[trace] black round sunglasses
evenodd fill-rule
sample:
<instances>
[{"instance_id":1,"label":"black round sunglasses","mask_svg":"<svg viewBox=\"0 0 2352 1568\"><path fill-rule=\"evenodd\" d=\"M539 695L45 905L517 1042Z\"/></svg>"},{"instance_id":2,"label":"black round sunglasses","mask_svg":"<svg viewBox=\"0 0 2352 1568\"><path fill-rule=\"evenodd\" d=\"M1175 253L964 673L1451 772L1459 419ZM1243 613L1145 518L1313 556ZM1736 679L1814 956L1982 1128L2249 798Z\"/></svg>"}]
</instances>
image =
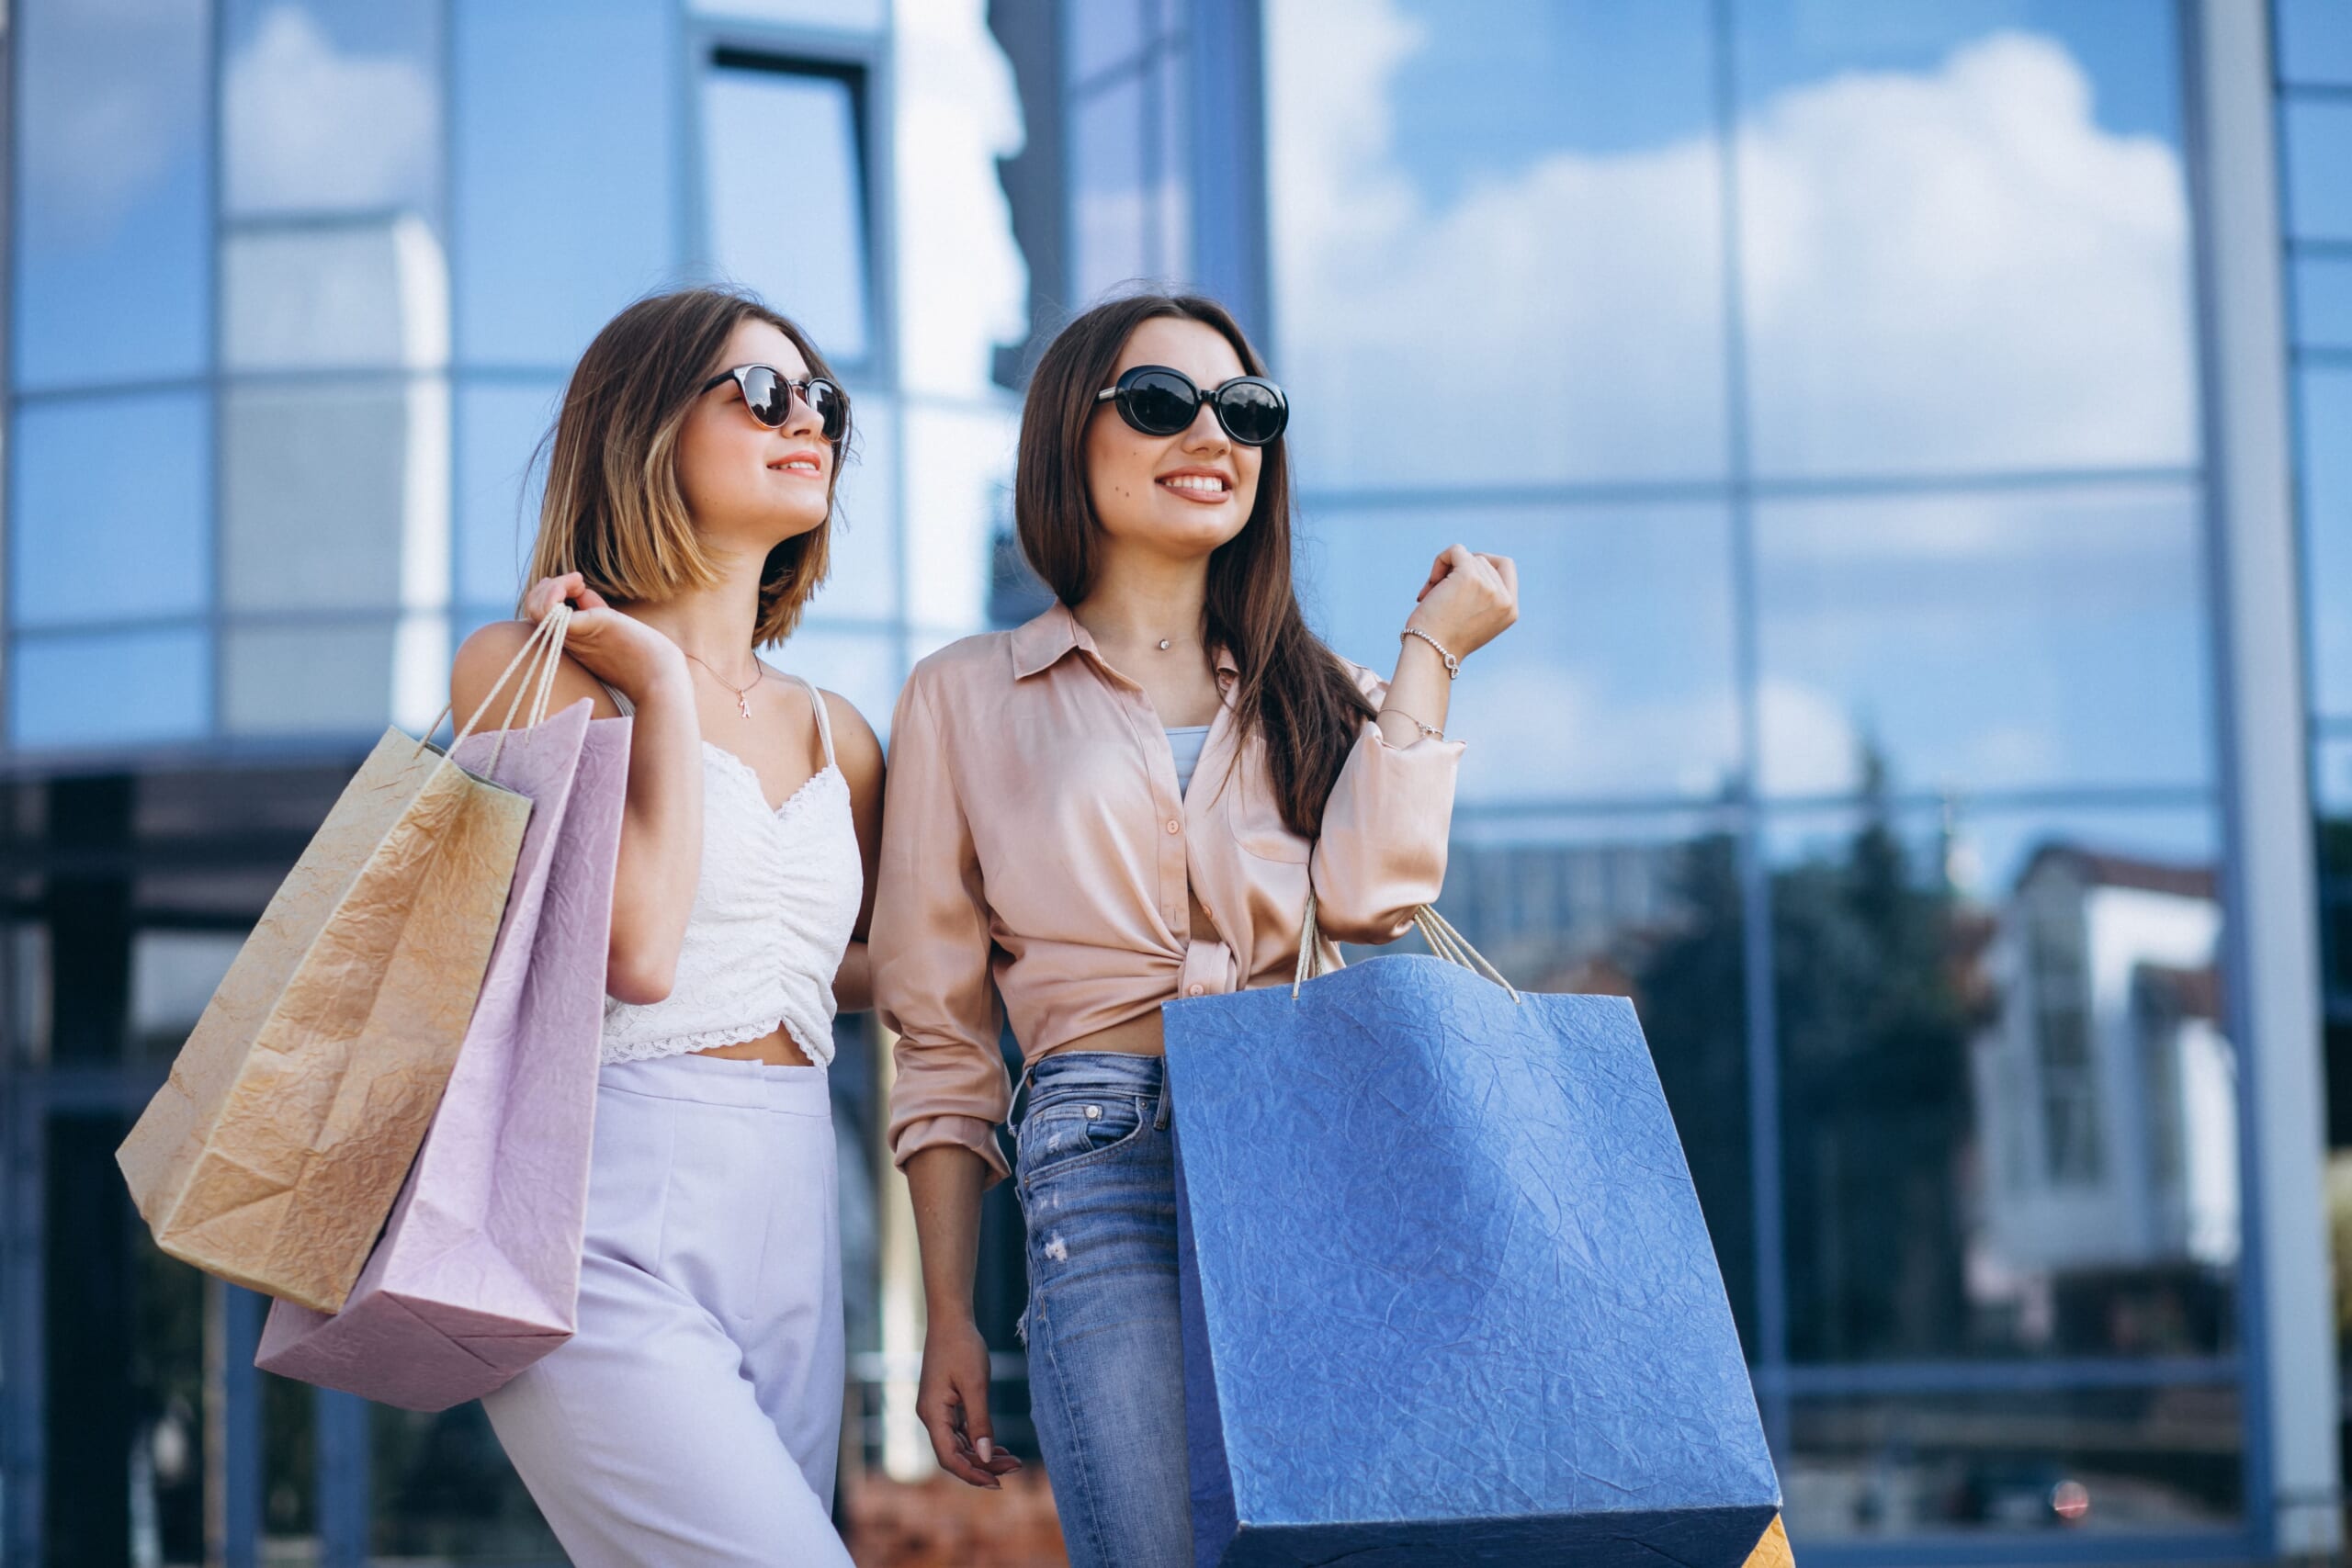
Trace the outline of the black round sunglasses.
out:
<instances>
[{"instance_id":1,"label":"black round sunglasses","mask_svg":"<svg viewBox=\"0 0 2352 1568\"><path fill-rule=\"evenodd\" d=\"M1175 435L1192 426L1204 401L1213 407L1221 428L1236 442L1259 447L1278 439L1287 423L1287 397L1279 386L1261 377L1244 376L1229 379L1204 392L1185 373L1163 366L1139 366L1122 373L1114 386L1098 392L1096 402L1113 401L1126 423L1140 433L1157 436Z\"/></svg>"},{"instance_id":2,"label":"black round sunglasses","mask_svg":"<svg viewBox=\"0 0 2352 1568\"><path fill-rule=\"evenodd\" d=\"M774 367L752 364L734 367L710 378L701 387L698 396L732 379L739 385L746 409L756 421L769 428L779 428L788 421L791 399L797 395L820 420L823 434L829 442L838 444L847 434L849 412L847 395L840 386L825 377L813 376L797 380L788 378Z\"/></svg>"}]
</instances>

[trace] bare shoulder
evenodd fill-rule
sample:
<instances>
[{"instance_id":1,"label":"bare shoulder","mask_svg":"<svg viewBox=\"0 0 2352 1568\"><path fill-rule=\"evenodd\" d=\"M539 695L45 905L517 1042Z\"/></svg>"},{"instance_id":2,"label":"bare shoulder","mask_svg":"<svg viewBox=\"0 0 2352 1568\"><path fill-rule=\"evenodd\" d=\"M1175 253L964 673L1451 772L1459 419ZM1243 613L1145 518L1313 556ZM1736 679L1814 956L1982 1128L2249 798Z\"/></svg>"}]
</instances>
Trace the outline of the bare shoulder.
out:
<instances>
[{"instance_id":1,"label":"bare shoulder","mask_svg":"<svg viewBox=\"0 0 2352 1568\"><path fill-rule=\"evenodd\" d=\"M837 762L854 788L880 778L883 771L883 750L877 736L868 721L849 699L831 690L820 692L826 706Z\"/></svg>"},{"instance_id":2,"label":"bare shoulder","mask_svg":"<svg viewBox=\"0 0 2352 1568\"><path fill-rule=\"evenodd\" d=\"M469 635L458 649L451 664L450 687L452 705L458 725L464 725L491 698L492 688L532 636L533 624L523 619L487 623ZM602 685L574 660L566 655L551 689L550 711L560 711L584 698L594 703L594 717L616 717L620 711ZM519 672L508 681L476 728L498 728L515 691Z\"/></svg>"}]
</instances>

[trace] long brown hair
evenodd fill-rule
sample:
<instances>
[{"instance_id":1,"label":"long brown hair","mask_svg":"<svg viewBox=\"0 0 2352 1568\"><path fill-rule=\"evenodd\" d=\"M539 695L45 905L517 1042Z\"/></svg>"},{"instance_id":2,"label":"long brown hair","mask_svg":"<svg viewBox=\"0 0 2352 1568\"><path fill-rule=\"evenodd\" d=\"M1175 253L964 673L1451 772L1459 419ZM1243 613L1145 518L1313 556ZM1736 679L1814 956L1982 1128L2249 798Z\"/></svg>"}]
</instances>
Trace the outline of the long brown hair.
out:
<instances>
[{"instance_id":1,"label":"long brown hair","mask_svg":"<svg viewBox=\"0 0 2352 1568\"><path fill-rule=\"evenodd\" d=\"M698 288L649 296L624 309L594 337L572 374L553 427L540 444L548 462L541 516L526 582L577 570L594 592L618 604L659 599L718 580L689 519L676 468L678 436L713 363L738 322L750 317L775 326L799 349L810 374L837 379L812 342L797 324L745 291ZM834 455L826 522L774 547L763 564L753 647L772 645L786 637L830 568L831 504L850 445L846 429Z\"/></svg>"},{"instance_id":2,"label":"long brown hair","mask_svg":"<svg viewBox=\"0 0 2352 1568\"><path fill-rule=\"evenodd\" d=\"M1210 556L1205 608L1207 638L1232 654L1239 672L1234 705L1245 736L1255 730L1264 740L1275 801L1289 829L1309 839L1318 835L1325 802L1364 720L1375 712L1337 657L1306 627L1292 580L1292 500L1284 441L1264 446L1253 511L1241 531ZM1198 296L1141 293L1102 303L1076 318L1055 337L1038 362L1027 391L1020 435L1014 500L1018 536L1031 566L1066 605L1077 605L1091 591L1100 560L1100 534L1087 483L1086 431L1130 336L1144 321L1165 318L1200 321L1227 339L1250 375L1267 373L1237 321L1219 303Z\"/></svg>"}]
</instances>

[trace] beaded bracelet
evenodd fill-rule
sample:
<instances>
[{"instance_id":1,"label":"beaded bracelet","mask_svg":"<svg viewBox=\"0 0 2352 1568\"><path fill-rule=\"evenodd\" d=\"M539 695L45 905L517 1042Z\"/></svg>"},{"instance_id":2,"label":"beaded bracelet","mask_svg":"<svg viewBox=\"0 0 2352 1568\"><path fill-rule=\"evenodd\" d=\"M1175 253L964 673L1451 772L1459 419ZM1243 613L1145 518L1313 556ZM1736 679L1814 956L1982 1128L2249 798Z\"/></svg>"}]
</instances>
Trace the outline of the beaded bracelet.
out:
<instances>
[{"instance_id":1,"label":"beaded bracelet","mask_svg":"<svg viewBox=\"0 0 2352 1568\"><path fill-rule=\"evenodd\" d=\"M1460 672L1460 660L1432 636L1418 627L1408 626L1400 634L1400 637L1419 637L1429 644L1440 656L1450 680L1457 679Z\"/></svg>"}]
</instances>

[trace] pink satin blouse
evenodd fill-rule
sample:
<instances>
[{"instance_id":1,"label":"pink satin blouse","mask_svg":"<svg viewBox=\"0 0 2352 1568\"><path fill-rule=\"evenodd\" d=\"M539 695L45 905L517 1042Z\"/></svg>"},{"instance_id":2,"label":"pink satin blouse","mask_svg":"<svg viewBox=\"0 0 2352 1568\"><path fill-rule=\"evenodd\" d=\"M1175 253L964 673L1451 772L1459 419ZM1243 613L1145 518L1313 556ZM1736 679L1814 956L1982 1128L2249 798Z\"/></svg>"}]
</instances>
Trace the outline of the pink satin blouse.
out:
<instances>
[{"instance_id":1,"label":"pink satin blouse","mask_svg":"<svg viewBox=\"0 0 2352 1568\"><path fill-rule=\"evenodd\" d=\"M1110 667L1071 612L1058 603L1016 631L964 638L915 668L895 710L870 953L877 1009L897 1039L888 1135L895 1163L940 1143L971 1148L999 1179L1009 1174L993 1130L1008 1115L1012 1089L999 1050L1000 1000L1029 1062L1095 1032L1145 1016L1167 1000L1290 980L1311 877L1322 931L1340 941L1384 942L1403 933L1415 906L1436 899L1442 883L1461 742L1423 739L1399 749L1368 719L1328 799L1320 840L1312 843L1287 829L1272 797L1262 740L1253 735L1236 758L1235 664L1217 660L1227 705L1214 720L1189 793L1180 795L1167 736L1143 689ZM1188 894L1196 894L1221 940L1193 938ZM1386 682L1350 666L1376 706Z\"/></svg>"}]
</instances>

